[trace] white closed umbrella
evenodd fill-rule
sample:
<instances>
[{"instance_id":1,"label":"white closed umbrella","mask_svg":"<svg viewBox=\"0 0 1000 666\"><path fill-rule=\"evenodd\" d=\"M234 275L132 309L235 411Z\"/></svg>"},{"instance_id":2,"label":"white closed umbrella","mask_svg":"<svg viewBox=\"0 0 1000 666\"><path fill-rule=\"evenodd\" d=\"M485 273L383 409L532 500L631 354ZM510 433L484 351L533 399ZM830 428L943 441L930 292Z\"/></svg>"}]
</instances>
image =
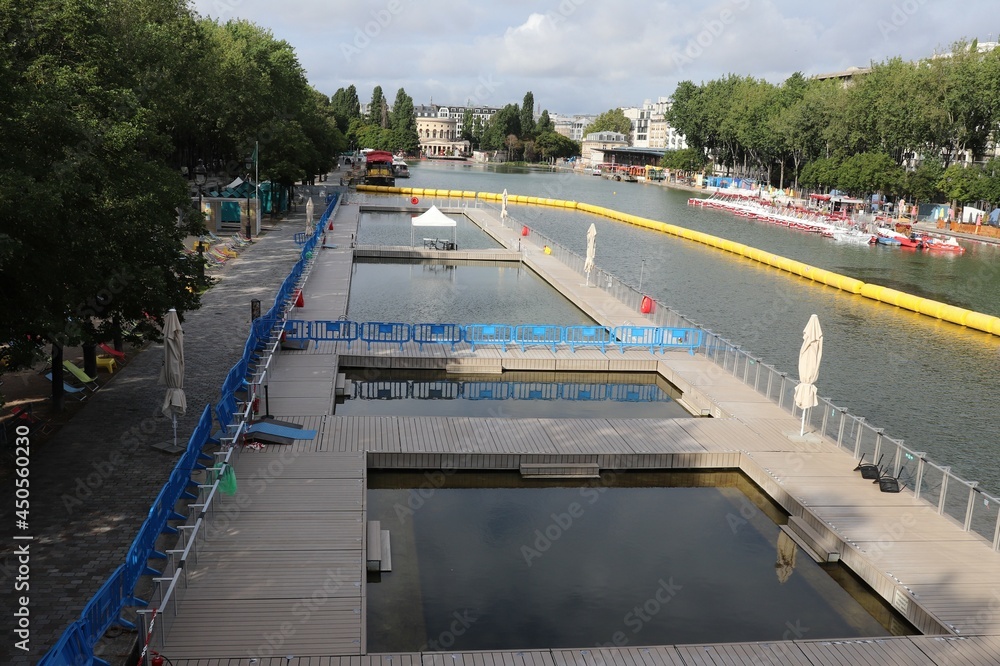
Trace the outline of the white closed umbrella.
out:
<instances>
[{"instance_id":1,"label":"white closed umbrella","mask_svg":"<svg viewBox=\"0 0 1000 666\"><path fill-rule=\"evenodd\" d=\"M799 375L800 383L795 387L794 398L795 405L803 411L800 435L804 435L804 431L806 410L818 405L817 392L815 384L818 377L822 355L823 341L823 335L817 314L812 314L803 332L803 340L799 356Z\"/></svg>"},{"instance_id":2,"label":"white closed umbrella","mask_svg":"<svg viewBox=\"0 0 1000 666\"><path fill-rule=\"evenodd\" d=\"M186 414L186 397L183 389L184 373L184 352L183 333L176 310L171 308L165 317L164 322L164 358L159 380L160 384L166 385L167 389L162 408L162 413L166 416L171 416L173 422L174 444L177 448L177 416Z\"/></svg>"},{"instance_id":3,"label":"white closed umbrella","mask_svg":"<svg viewBox=\"0 0 1000 666\"><path fill-rule=\"evenodd\" d=\"M311 195L306 202L306 231L307 237L316 232L316 230L313 224L314 210L314 205Z\"/></svg>"},{"instance_id":4,"label":"white closed umbrella","mask_svg":"<svg viewBox=\"0 0 1000 666\"><path fill-rule=\"evenodd\" d=\"M502 191L501 210L500 216L502 226L504 221L508 215L507 210L508 192L506 188Z\"/></svg>"},{"instance_id":5,"label":"white closed umbrella","mask_svg":"<svg viewBox=\"0 0 1000 666\"><path fill-rule=\"evenodd\" d=\"M586 274L587 284L589 287L589 278L594 266L594 262L596 254L596 228L594 223L592 223L589 228L587 234L587 246L586 257L584 266L584 270Z\"/></svg>"}]
</instances>

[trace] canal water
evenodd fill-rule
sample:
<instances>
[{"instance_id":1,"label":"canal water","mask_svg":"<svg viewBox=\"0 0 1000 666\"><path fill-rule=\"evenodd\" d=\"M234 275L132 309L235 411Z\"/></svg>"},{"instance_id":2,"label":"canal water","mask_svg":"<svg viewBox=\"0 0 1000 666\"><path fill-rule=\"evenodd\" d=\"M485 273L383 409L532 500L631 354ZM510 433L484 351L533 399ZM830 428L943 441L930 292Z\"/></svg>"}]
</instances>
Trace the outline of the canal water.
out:
<instances>
[{"instance_id":1,"label":"canal water","mask_svg":"<svg viewBox=\"0 0 1000 666\"><path fill-rule=\"evenodd\" d=\"M536 206L510 206L510 215L584 256L587 229L592 222L597 228L597 265L637 286L642 278L642 291L795 377L802 331L811 313L818 313L824 333L824 355L817 385L820 394L935 460L994 494L1000 494L1000 463L995 411L1000 407L1000 338L924 317L808 281L730 254L670 236L583 213ZM511 193L587 202L714 234L857 278L994 315L1000 315L1000 247L973 243L963 256L940 256L891 248L839 245L818 235L799 232L687 205L690 193L652 185L614 182L587 175L464 164L441 164L423 161L413 166L407 186Z\"/></svg>"},{"instance_id":2,"label":"canal water","mask_svg":"<svg viewBox=\"0 0 1000 666\"><path fill-rule=\"evenodd\" d=\"M372 474L369 478L368 515L391 533L392 572L370 577L367 587L368 652L453 651L649 645L885 636L913 632L911 627L866 595L853 596L779 530L783 515L736 473L646 474L619 473L583 482L523 482L517 474L493 473L430 478L423 474Z\"/></svg>"}]
</instances>

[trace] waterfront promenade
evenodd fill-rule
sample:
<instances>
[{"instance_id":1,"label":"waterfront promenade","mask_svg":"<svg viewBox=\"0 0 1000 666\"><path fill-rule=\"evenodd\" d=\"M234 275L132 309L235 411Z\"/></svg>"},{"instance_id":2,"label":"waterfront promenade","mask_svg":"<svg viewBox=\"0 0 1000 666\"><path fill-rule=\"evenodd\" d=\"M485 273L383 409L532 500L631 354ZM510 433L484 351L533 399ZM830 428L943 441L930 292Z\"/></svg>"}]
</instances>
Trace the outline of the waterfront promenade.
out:
<instances>
[{"instance_id":1,"label":"waterfront promenade","mask_svg":"<svg viewBox=\"0 0 1000 666\"><path fill-rule=\"evenodd\" d=\"M1000 558L979 535L965 530L908 492L886 495L851 471L856 463L849 454L815 432L799 437L799 420L705 357L674 350L661 355L639 350L508 349L431 346L375 344L321 342L301 351L283 351L272 361L273 375L268 385L271 414L318 431L315 439L243 452L237 464L241 492L222 505L212 539L203 548L163 651L176 666L206 666L223 663L312 664L532 665L775 664L996 664L1000 655ZM595 464L602 469L724 468L742 470L791 515L787 528L823 559L839 558L926 636L856 640L798 640L746 644L452 654L365 655L365 481L368 468L520 469L523 464ZM348 365L372 368L439 368L457 372L510 369L655 371L676 385L694 411L715 417L689 420L625 419L492 419L397 417L340 417L332 413L339 367ZM643 325L642 315L582 281L580 274L500 223L493 210L469 209L468 216L509 249L520 248L524 262L604 326ZM357 204L344 204L334 221L336 249L320 250L304 289L306 305L290 315L297 320L334 320L346 314L353 256L348 245L361 213Z\"/></svg>"},{"instance_id":2,"label":"waterfront promenade","mask_svg":"<svg viewBox=\"0 0 1000 666\"><path fill-rule=\"evenodd\" d=\"M151 446L173 440L171 421L160 413L165 388L157 383L163 357L162 345L154 344L136 353L55 435L31 448L31 536L30 606L32 615L30 649L27 654L13 648L13 618L6 612L3 622L5 640L0 643L0 664L35 664L55 642L114 569L122 563L130 543L178 458ZM225 374L242 352L253 297L268 303L300 252L292 236L304 228L305 212L301 209L273 222L265 217L266 232L215 275L220 281L203 295L201 309L184 314L187 414L178 419L178 438L183 446L205 404L216 401ZM0 565L3 608L14 608L13 578L18 567L9 536L4 539ZM115 664L124 663L137 635L124 631L101 647L104 658ZM0 510L4 534L12 530L14 502L9 500ZM13 489L13 482L5 477L3 485Z\"/></svg>"}]
</instances>

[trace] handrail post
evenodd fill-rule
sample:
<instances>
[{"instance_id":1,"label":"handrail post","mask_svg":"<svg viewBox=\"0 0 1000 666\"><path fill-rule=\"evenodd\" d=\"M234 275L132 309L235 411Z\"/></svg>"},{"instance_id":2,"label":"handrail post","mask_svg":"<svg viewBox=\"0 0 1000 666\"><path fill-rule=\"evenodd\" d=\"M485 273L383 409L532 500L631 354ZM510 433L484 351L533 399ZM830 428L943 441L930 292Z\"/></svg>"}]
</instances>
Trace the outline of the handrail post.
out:
<instances>
[{"instance_id":1,"label":"handrail post","mask_svg":"<svg viewBox=\"0 0 1000 666\"><path fill-rule=\"evenodd\" d=\"M848 412L847 408L839 407L837 408L840 412L840 419L838 431L837 442L838 447L842 447L846 423L847 414Z\"/></svg>"},{"instance_id":2,"label":"handrail post","mask_svg":"<svg viewBox=\"0 0 1000 666\"><path fill-rule=\"evenodd\" d=\"M787 377L787 373L783 372L780 372L781 380L781 385L778 400L778 407L782 409L783 405L784 391Z\"/></svg>"},{"instance_id":3,"label":"handrail post","mask_svg":"<svg viewBox=\"0 0 1000 666\"><path fill-rule=\"evenodd\" d=\"M994 551L1000 550L1000 511L997 512L997 518L994 531L993 546Z\"/></svg>"},{"instance_id":4,"label":"handrail post","mask_svg":"<svg viewBox=\"0 0 1000 666\"><path fill-rule=\"evenodd\" d=\"M944 512L947 491L948 481L950 474L950 465L942 468L944 473L943 475L938 507L938 514L943 516Z\"/></svg>"},{"instance_id":5,"label":"handrail post","mask_svg":"<svg viewBox=\"0 0 1000 666\"><path fill-rule=\"evenodd\" d=\"M876 434L876 440L873 452L873 458L872 462L875 463L879 460L882 441L884 432L884 428L873 428Z\"/></svg>"},{"instance_id":6,"label":"handrail post","mask_svg":"<svg viewBox=\"0 0 1000 666\"><path fill-rule=\"evenodd\" d=\"M864 428L865 421L864 417L856 417L858 424L858 428L855 441L854 457L860 459L860 452L862 435Z\"/></svg>"},{"instance_id":7,"label":"handrail post","mask_svg":"<svg viewBox=\"0 0 1000 666\"><path fill-rule=\"evenodd\" d=\"M823 405L823 414L821 424L821 432L823 436L826 436L827 429L829 418L830 413L828 408L830 403L828 398L821 398L820 401Z\"/></svg>"},{"instance_id":8,"label":"handrail post","mask_svg":"<svg viewBox=\"0 0 1000 666\"><path fill-rule=\"evenodd\" d=\"M969 486L969 494L966 515L964 525L964 531L970 531L974 508L975 495L977 494L976 486L977 488L979 482L972 481L968 482Z\"/></svg>"},{"instance_id":9,"label":"handrail post","mask_svg":"<svg viewBox=\"0 0 1000 666\"><path fill-rule=\"evenodd\" d=\"M925 465L925 460L926 452L913 452L918 458L918 462L916 478L914 491L915 499L919 499L922 485L922 481Z\"/></svg>"}]
</instances>

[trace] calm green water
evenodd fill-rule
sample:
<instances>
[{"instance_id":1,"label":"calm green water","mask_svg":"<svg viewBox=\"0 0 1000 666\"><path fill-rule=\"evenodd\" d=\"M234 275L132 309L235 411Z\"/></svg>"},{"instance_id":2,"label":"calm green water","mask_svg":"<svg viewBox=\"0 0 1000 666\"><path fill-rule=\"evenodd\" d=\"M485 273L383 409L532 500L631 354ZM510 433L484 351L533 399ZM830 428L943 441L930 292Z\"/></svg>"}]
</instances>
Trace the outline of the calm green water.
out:
<instances>
[{"instance_id":1,"label":"calm green water","mask_svg":"<svg viewBox=\"0 0 1000 666\"><path fill-rule=\"evenodd\" d=\"M645 645L883 636L906 630L883 612L884 627L801 550L783 540L783 555L779 555L779 527L737 487L622 487L649 484L653 474L630 480L628 474L606 475L583 486L449 488L455 478L414 476L406 483L368 490L368 515L391 533L393 570L368 583L368 652L488 650L611 645ZM369 480L375 488L383 485L376 473ZM491 485L489 478L475 477L475 484Z\"/></svg>"},{"instance_id":2,"label":"calm green water","mask_svg":"<svg viewBox=\"0 0 1000 666\"><path fill-rule=\"evenodd\" d=\"M817 385L821 394L935 459L994 494L1000 494L1000 463L995 412L1000 404L1000 338L954 326L821 286L735 256L669 236L592 216L547 208L511 205L512 215L581 254L585 254L587 227L594 222L598 233L597 265L637 285L643 263L643 291L795 377L802 330L811 313L818 313L824 333L824 356ZM500 192L567 199L602 205L718 235L850 276L1000 316L1000 248L973 244L963 256L941 256L883 248L839 245L813 234L792 231L714 211L686 206L689 193L649 185L612 182L584 175L522 170L499 172L478 166L421 162L413 168L409 186Z\"/></svg>"},{"instance_id":3,"label":"calm green water","mask_svg":"<svg viewBox=\"0 0 1000 666\"><path fill-rule=\"evenodd\" d=\"M495 265L415 261L406 263L354 263L347 317L358 322L368 321L422 323L502 323L515 325L528 323L564 325L593 324L592 320L529 269L518 263L499 263Z\"/></svg>"}]
</instances>

